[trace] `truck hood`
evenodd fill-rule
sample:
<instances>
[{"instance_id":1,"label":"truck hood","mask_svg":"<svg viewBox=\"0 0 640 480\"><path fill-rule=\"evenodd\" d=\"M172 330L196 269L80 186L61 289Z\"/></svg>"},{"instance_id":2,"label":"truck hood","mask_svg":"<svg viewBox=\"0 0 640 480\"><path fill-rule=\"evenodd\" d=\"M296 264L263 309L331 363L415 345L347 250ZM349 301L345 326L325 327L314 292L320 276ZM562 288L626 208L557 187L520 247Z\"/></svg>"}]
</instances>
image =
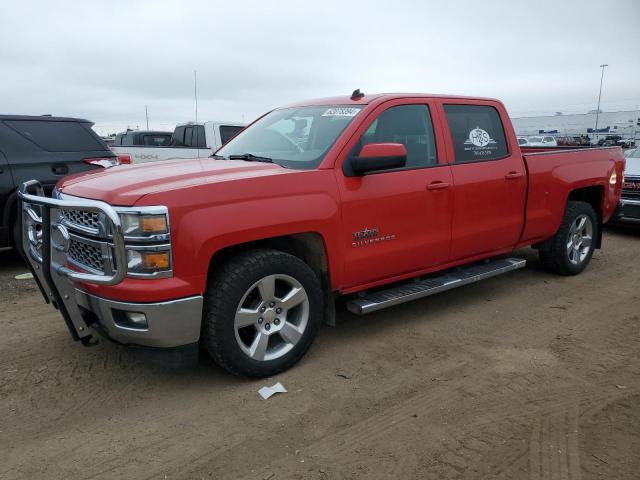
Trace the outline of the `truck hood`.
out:
<instances>
[{"instance_id":1,"label":"truck hood","mask_svg":"<svg viewBox=\"0 0 640 480\"><path fill-rule=\"evenodd\" d=\"M640 158L636 158L626 157L625 175L632 176L640 176Z\"/></svg>"},{"instance_id":2,"label":"truck hood","mask_svg":"<svg viewBox=\"0 0 640 480\"><path fill-rule=\"evenodd\" d=\"M125 165L97 171L93 171L64 178L57 186L59 191L70 195L104 201L112 205L123 206L132 206L145 195L206 184L272 175L285 174L292 171L275 164L241 161L215 160L207 157L202 159L167 161L134 165Z\"/></svg>"}]
</instances>

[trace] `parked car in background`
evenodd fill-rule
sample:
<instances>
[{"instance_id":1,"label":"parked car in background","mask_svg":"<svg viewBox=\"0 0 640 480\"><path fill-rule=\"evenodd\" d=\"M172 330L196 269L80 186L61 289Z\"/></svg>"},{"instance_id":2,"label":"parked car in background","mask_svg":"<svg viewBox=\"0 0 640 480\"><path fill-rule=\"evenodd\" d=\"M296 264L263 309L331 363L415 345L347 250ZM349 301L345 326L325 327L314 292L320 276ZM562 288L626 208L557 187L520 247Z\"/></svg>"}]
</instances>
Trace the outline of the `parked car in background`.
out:
<instances>
[{"instance_id":1,"label":"parked car in background","mask_svg":"<svg viewBox=\"0 0 640 480\"><path fill-rule=\"evenodd\" d=\"M17 186L29 179L36 178L42 186L45 194L50 194L55 184L64 176L92 170L102 169L118 164L117 158L92 129L93 123L84 119L41 116L0 115L0 249L15 246L19 238Z\"/></svg>"},{"instance_id":2,"label":"parked car in background","mask_svg":"<svg viewBox=\"0 0 640 480\"><path fill-rule=\"evenodd\" d=\"M528 142L526 146L535 147L554 147L558 145L554 137L552 136L530 136L526 138Z\"/></svg>"},{"instance_id":3,"label":"parked car in background","mask_svg":"<svg viewBox=\"0 0 640 480\"><path fill-rule=\"evenodd\" d=\"M577 136L572 137L575 141L577 145L585 147L587 147L591 145L591 141L588 135L581 135Z\"/></svg>"},{"instance_id":4,"label":"parked car in background","mask_svg":"<svg viewBox=\"0 0 640 480\"><path fill-rule=\"evenodd\" d=\"M168 131L152 131L128 130L117 134L114 139L113 146L167 146L171 144L172 136L172 132Z\"/></svg>"},{"instance_id":5,"label":"parked car in background","mask_svg":"<svg viewBox=\"0 0 640 480\"><path fill-rule=\"evenodd\" d=\"M635 140L631 138L625 138L618 140L616 143L616 145L626 149L627 148L631 148L635 147Z\"/></svg>"},{"instance_id":6,"label":"parked car in background","mask_svg":"<svg viewBox=\"0 0 640 480\"><path fill-rule=\"evenodd\" d=\"M115 140L115 136L103 136L99 138L109 147L113 146Z\"/></svg>"},{"instance_id":7,"label":"parked car in background","mask_svg":"<svg viewBox=\"0 0 640 480\"><path fill-rule=\"evenodd\" d=\"M167 132L155 132L151 135L147 135L143 132L134 132L123 134L122 143L118 144L118 139L112 149L118 156L121 162L134 164L177 159L186 159L209 156L244 128L245 124L233 122L210 121L199 124L188 123L177 126L167 141ZM129 143L135 140L139 142L135 144ZM158 144L161 140L164 144Z\"/></svg>"},{"instance_id":8,"label":"parked car in background","mask_svg":"<svg viewBox=\"0 0 640 480\"><path fill-rule=\"evenodd\" d=\"M640 148L626 150L625 155L626 162L623 180L622 194L614 220L623 222L627 221L640 222Z\"/></svg>"},{"instance_id":9,"label":"parked car in background","mask_svg":"<svg viewBox=\"0 0 640 480\"><path fill-rule=\"evenodd\" d=\"M558 136L556 137L555 137L557 144L557 146L578 146L580 145L576 140L574 137L568 136Z\"/></svg>"},{"instance_id":10,"label":"parked car in background","mask_svg":"<svg viewBox=\"0 0 640 480\"><path fill-rule=\"evenodd\" d=\"M608 135L604 138L600 138L597 142L596 145L601 146L613 146L617 145L618 141L623 140L623 138L619 135Z\"/></svg>"},{"instance_id":11,"label":"parked car in background","mask_svg":"<svg viewBox=\"0 0 640 480\"><path fill-rule=\"evenodd\" d=\"M311 345L323 319L335 323L335 297L344 295L349 311L361 315L522 268L527 261L512 256L512 250L530 246L538 249L543 267L560 275L577 275L587 267L595 249L601 247L602 223L610 218L620 197L624 159L620 148L550 151L520 147L503 103L492 99L425 95L382 94L365 96L358 91L349 96L306 101L271 111L243 130L210 158L116 168L58 184L54 200L37 195L37 181L22 184L20 193L26 212L41 207L51 217L25 217L23 247L34 274L58 306L73 338L89 345L101 334L122 344L142 346L169 355L173 360L196 361L201 349L231 373L252 377L272 376L294 365ZM44 235L45 244L34 245L25 239L40 229L55 235ZM56 234L60 222L72 235L70 242ZM75 214L59 218L60 207Z\"/></svg>"}]
</instances>

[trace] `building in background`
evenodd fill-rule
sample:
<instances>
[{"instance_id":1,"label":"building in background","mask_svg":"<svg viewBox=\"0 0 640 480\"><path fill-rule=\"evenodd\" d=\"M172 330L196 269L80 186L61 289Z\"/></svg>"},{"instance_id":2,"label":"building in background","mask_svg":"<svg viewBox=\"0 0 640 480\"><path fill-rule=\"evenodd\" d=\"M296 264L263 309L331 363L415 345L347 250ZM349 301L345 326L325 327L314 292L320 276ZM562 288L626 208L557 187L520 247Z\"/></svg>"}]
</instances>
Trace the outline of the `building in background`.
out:
<instances>
[{"instance_id":1,"label":"building in background","mask_svg":"<svg viewBox=\"0 0 640 480\"><path fill-rule=\"evenodd\" d=\"M543 133L572 136L588 134L593 142L608 135L619 135L624 138L639 139L640 135L640 109L636 110L611 112L600 112L598 116L598 132L594 132L596 120L596 110L583 114L563 114L559 112L552 116L521 117L512 119L517 136L538 135Z\"/></svg>"}]
</instances>

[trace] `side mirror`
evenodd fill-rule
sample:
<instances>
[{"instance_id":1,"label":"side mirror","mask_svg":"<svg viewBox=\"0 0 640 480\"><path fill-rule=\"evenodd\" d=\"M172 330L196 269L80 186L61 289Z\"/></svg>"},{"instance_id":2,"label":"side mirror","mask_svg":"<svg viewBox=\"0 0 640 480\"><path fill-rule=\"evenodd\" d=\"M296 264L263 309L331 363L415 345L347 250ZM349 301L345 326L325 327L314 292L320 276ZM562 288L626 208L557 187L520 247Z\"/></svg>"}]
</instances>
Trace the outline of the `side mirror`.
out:
<instances>
[{"instance_id":1,"label":"side mirror","mask_svg":"<svg viewBox=\"0 0 640 480\"><path fill-rule=\"evenodd\" d=\"M352 172L356 175L362 175L368 172L382 170L401 168L405 166L407 154L405 145L397 143L374 143L365 145L361 150L359 156L350 158L349 162Z\"/></svg>"}]
</instances>

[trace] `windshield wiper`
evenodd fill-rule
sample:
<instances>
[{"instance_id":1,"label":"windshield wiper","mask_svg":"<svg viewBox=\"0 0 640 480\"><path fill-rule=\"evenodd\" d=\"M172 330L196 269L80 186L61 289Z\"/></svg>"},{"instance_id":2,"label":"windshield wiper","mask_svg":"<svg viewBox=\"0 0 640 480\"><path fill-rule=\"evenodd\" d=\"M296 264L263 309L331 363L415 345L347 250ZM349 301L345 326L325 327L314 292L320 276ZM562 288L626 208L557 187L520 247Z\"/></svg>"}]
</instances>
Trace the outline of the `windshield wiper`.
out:
<instances>
[{"instance_id":1,"label":"windshield wiper","mask_svg":"<svg viewBox=\"0 0 640 480\"><path fill-rule=\"evenodd\" d=\"M221 155L213 154L208 157L211 158L219 160L226 160L226 157L225 157Z\"/></svg>"},{"instance_id":2,"label":"windshield wiper","mask_svg":"<svg viewBox=\"0 0 640 480\"><path fill-rule=\"evenodd\" d=\"M273 163L273 159L266 157L257 156L250 153L244 153L246 154L238 155L229 155L229 160L236 160L253 161L269 163Z\"/></svg>"}]
</instances>

